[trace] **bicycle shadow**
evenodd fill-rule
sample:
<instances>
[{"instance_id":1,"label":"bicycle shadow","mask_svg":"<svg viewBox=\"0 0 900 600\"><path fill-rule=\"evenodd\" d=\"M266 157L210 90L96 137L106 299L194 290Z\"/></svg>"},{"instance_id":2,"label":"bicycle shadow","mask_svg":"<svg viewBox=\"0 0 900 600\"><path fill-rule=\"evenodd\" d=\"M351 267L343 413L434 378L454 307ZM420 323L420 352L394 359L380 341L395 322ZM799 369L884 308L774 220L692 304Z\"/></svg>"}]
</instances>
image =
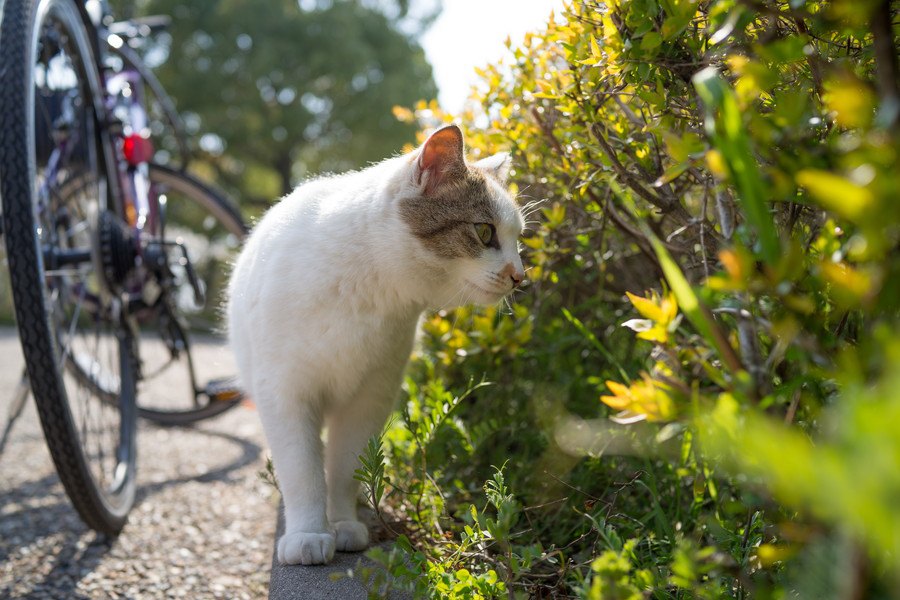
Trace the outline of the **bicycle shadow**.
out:
<instances>
[{"instance_id":1,"label":"bicycle shadow","mask_svg":"<svg viewBox=\"0 0 900 600\"><path fill-rule=\"evenodd\" d=\"M229 482L234 481L234 472L257 461L261 457L262 450L260 446L249 440L228 433L183 427L161 427L161 429L178 432L185 432L202 435L232 443L239 448L241 454L225 465L207 471L198 475L186 475L157 482L140 484L137 492L136 503L141 502L147 498L161 491L170 487L191 482ZM137 475L140 479L140 469Z\"/></svg>"},{"instance_id":2,"label":"bicycle shadow","mask_svg":"<svg viewBox=\"0 0 900 600\"><path fill-rule=\"evenodd\" d=\"M115 540L94 532L84 525L69 502L55 472L38 479L26 482L0 494L0 564L4 563L20 548L40 547L52 538L52 566L43 574L26 583L29 593L40 594L40 590L52 582L54 593L63 593L61 597L83 600L91 598L76 591L78 583L96 569L106 554L117 544ZM262 450L256 443L227 433L195 429L181 430L232 444L238 448L238 456L226 463L197 476L180 476L157 482L141 484L139 471L136 504L151 500L153 496L168 488L192 482L235 481L234 473L258 460ZM0 598L11 597L14 590L32 574L19 574L13 581L0 588Z\"/></svg>"},{"instance_id":3,"label":"bicycle shadow","mask_svg":"<svg viewBox=\"0 0 900 600\"><path fill-rule=\"evenodd\" d=\"M54 551L49 569L45 575L35 577L35 573L17 573L12 581L0 589L0 598L11 597L16 588L29 587L29 593L37 593L48 581L54 581L54 588L64 590L67 597L81 600L88 597L77 593L77 580L72 573L90 573L97 565L111 546L104 536L92 534L80 520L65 496L56 474L52 473L37 480L26 482L0 496L0 513L4 514L0 527L0 563L5 562L19 548L29 548L51 538Z\"/></svg>"}]
</instances>

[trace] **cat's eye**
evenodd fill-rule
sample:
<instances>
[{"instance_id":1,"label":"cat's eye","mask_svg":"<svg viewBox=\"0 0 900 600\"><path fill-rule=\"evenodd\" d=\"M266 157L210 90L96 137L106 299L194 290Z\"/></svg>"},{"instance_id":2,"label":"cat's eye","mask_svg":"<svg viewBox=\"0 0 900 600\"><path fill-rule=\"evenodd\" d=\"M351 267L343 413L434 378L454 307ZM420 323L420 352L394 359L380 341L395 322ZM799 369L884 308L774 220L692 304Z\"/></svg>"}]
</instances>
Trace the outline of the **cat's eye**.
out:
<instances>
[{"instance_id":1,"label":"cat's eye","mask_svg":"<svg viewBox=\"0 0 900 600\"><path fill-rule=\"evenodd\" d=\"M492 246L496 245L495 236L496 238L496 231L494 225L487 223L475 223L474 226L476 234L482 243L486 246Z\"/></svg>"}]
</instances>

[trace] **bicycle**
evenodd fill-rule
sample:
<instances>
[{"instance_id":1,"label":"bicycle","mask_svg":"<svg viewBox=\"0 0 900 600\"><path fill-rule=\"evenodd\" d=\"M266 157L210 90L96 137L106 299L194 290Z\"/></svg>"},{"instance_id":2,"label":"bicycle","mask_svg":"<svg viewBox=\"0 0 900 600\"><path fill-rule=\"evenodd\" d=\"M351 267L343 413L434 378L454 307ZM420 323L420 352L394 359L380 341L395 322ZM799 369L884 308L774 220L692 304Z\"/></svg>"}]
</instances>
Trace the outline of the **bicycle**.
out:
<instances>
[{"instance_id":1,"label":"bicycle","mask_svg":"<svg viewBox=\"0 0 900 600\"><path fill-rule=\"evenodd\" d=\"M85 524L100 532L114 536L123 528L135 497L136 417L141 416L163 424L184 425L219 414L241 402L241 394L229 379L201 379L190 349L197 332L216 330L217 308L214 304L226 283L225 264L234 256L247 229L237 209L223 194L181 170L154 163L149 104L151 94L176 137L185 165L188 157L182 124L170 99L131 45L165 25L165 19L115 22L105 0L5 0L0 19L0 196L14 307L28 376L48 447L63 487ZM191 388L180 398L153 398L140 392L153 377L167 377L181 369Z\"/></svg>"}]
</instances>

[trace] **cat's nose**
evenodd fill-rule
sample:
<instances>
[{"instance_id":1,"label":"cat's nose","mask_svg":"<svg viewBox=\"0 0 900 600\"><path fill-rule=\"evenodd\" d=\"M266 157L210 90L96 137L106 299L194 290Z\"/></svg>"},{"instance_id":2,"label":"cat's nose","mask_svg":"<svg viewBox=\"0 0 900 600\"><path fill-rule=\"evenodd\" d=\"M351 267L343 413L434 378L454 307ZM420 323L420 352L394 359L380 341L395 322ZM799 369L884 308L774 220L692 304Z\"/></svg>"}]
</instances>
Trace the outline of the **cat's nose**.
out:
<instances>
[{"instance_id":1,"label":"cat's nose","mask_svg":"<svg viewBox=\"0 0 900 600\"><path fill-rule=\"evenodd\" d=\"M513 263L507 263L501 273L502 276L507 277L511 280L514 288L519 286L525 280L525 275L521 268L517 268Z\"/></svg>"}]
</instances>

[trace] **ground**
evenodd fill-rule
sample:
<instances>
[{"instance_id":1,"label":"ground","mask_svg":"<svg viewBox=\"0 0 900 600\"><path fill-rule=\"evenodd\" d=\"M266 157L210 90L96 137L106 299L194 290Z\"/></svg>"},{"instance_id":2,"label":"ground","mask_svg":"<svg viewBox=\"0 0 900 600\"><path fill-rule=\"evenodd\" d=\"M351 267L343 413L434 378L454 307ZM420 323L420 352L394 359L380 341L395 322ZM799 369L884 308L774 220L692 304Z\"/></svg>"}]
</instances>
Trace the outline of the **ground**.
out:
<instances>
[{"instance_id":1,"label":"ground","mask_svg":"<svg viewBox=\"0 0 900 600\"><path fill-rule=\"evenodd\" d=\"M59 483L43 439L33 401L30 397L0 451L0 598L261 598L268 592L275 524L276 501L274 489L257 478L267 455L261 427L253 407L242 406L193 429L166 429L140 423L137 502L125 529L116 541L104 540L82 525ZM14 394L22 371L22 358L15 329L0 329L0 436L6 427ZM201 362L231 361L226 348L212 341L198 347ZM169 379L154 385L167 386L174 384Z\"/></svg>"}]
</instances>

